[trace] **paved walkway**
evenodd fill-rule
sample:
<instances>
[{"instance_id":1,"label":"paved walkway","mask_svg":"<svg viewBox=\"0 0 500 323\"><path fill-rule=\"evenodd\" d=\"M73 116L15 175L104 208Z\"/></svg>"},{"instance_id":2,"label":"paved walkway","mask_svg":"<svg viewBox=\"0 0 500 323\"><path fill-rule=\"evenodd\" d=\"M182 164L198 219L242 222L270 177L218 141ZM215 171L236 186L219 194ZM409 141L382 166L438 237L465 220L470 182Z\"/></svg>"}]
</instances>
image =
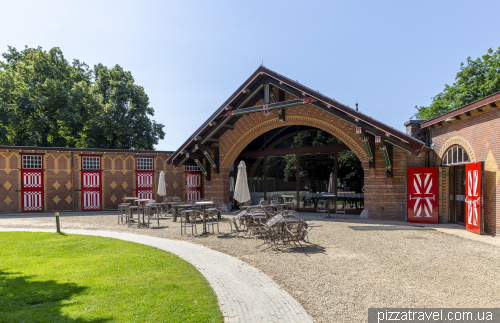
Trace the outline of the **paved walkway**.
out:
<instances>
[{"instance_id":1,"label":"paved walkway","mask_svg":"<svg viewBox=\"0 0 500 323\"><path fill-rule=\"evenodd\" d=\"M104 231L78 230L64 230L65 233L73 234L90 235L120 239L151 246L173 253L192 264L201 272L211 285L218 299L219 306L226 322L313 322L303 307L289 294L266 275L257 269L229 255L198 245L187 242L128 233L123 233ZM54 230L15 228L0 228L0 231L54 232Z\"/></svg>"}]
</instances>

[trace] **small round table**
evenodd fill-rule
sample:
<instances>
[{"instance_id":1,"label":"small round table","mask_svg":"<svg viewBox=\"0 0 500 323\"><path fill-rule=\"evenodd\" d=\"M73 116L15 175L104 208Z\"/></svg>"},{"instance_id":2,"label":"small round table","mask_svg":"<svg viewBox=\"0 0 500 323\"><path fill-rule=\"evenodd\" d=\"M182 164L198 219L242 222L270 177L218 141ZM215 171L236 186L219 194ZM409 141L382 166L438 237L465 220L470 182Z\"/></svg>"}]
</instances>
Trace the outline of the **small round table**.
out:
<instances>
[{"instance_id":1,"label":"small round table","mask_svg":"<svg viewBox=\"0 0 500 323\"><path fill-rule=\"evenodd\" d=\"M146 227L150 227L145 223L145 205L142 205L142 223L143 224L139 223L138 228ZM151 200L149 199L138 199L135 201L140 202L146 202Z\"/></svg>"},{"instance_id":2,"label":"small round table","mask_svg":"<svg viewBox=\"0 0 500 323\"><path fill-rule=\"evenodd\" d=\"M137 199L138 201L138 197L125 197L124 200L130 200L132 205L132 208L134 209L137 207L133 205L135 204L134 203ZM131 208L130 213L130 222L135 222L135 221L131 219L133 214L133 210Z\"/></svg>"},{"instance_id":3,"label":"small round table","mask_svg":"<svg viewBox=\"0 0 500 323\"><path fill-rule=\"evenodd\" d=\"M199 202L194 202L198 205L201 205L203 209L203 230L202 235L209 234L210 234L206 229L206 206L208 205L212 205L215 203L212 201L201 201Z\"/></svg>"},{"instance_id":4,"label":"small round table","mask_svg":"<svg viewBox=\"0 0 500 323\"><path fill-rule=\"evenodd\" d=\"M337 195L331 194L329 195L324 195L321 197L326 197L328 200L328 216L324 217L327 218L333 218L330 214L330 206L331 198L333 198ZM337 207L335 204L335 215L337 212Z\"/></svg>"}]
</instances>

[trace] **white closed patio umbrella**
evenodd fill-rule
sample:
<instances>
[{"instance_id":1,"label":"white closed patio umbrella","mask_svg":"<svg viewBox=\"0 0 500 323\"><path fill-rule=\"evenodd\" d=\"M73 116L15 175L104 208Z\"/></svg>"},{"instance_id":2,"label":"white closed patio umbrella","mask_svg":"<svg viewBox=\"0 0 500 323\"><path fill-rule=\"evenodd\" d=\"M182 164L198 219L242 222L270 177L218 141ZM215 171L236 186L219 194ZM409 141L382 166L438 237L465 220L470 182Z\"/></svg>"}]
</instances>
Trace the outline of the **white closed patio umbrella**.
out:
<instances>
[{"instance_id":1,"label":"white closed patio umbrella","mask_svg":"<svg viewBox=\"0 0 500 323\"><path fill-rule=\"evenodd\" d=\"M244 161L241 161L239 165L238 166L238 170L236 182L234 195L234 199L240 202L241 203L243 203L251 199L247 178L246 170L246 166Z\"/></svg>"},{"instance_id":2,"label":"white closed patio umbrella","mask_svg":"<svg viewBox=\"0 0 500 323\"><path fill-rule=\"evenodd\" d=\"M332 171L329 178L328 191L328 193L334 193L335 191L335 187L336 183L335 182L334 174Z\"/></svg>"},{"instance_id":3,"label":"white closed patio umbrella","mask_svg":"<svg viewBox=\"0 0 500 323\"><path fill-rule=\"evenodd\" d=\"M157 193L159 196L165 196L166 194L165 179L165 175L163 171L161 171L159 178L158 188Z\"/></svg>"}]
</instances>

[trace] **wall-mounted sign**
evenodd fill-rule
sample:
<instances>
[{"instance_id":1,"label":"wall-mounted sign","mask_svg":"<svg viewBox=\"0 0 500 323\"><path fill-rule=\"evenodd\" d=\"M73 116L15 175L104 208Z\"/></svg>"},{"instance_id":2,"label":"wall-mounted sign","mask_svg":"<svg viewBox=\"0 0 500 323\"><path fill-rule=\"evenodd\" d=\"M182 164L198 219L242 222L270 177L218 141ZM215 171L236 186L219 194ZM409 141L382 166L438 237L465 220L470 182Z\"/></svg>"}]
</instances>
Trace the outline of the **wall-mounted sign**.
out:
<instances>
[{"instance_id":1,"label":"wall-mounted sign","mask_svg":"<svg viewBox=\"0 0 500 323\"><path fill-rule=\"evenodd\" d=\"M438 192L438 167L425 167L423 168L408 168L408 222L419 223L438 223L438 209L439 203Z\"/></svg>"}]
</instances>

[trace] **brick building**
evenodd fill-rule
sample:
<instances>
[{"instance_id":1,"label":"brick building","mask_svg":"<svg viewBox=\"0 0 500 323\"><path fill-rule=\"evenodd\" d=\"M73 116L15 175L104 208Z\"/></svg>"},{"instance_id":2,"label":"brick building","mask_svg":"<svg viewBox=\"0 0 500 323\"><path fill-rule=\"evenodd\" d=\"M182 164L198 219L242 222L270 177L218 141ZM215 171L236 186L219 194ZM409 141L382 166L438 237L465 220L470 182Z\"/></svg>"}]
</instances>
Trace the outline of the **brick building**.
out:
<instances>
[{"instance_id":1,"label":"brick building","mask_svg":"<svg viewBox=\"0 0 500 323\"><path fill-rule=\"evenodd\" d=\"M118 205L128 196L141 196L145 198L161 199L156 193L158 178L161 171L165 172L167 195L184 196L185 181L183 169L179 169L165 163L172 152L160 151L54 148L0 146L0 213L23 212L116 210Z\"/></svg>"},{"instance_id":2,"label":"brick building","mask_svg":"<svg viewBox=\"0 0 500 323\"><path fill-rule=\"evenodd\" d=\"M259 67L175 152L155 151L20 147L0 147L0 212L115 210L127 195L160 199L156 194L159 173L164 170L168 196L180 196L183 200L216 197L225 203L231 203L238 163L242 160L246 162L252 199L257 203L260 198L275 194L293 195L298 210L310 210L313 205L305 200L313 192L326 192L329 177L338 178L338 158L347 151L353 153L363 169L360 179L342 184L349 190L364 194L364 206L369 218L380 219L409 220L422 210L439 223L465 223L468 200L466 192L465 165L482 162L484 195L473 203L480 203L485 233L496 234L500 232L499 202L497 188L500 172L500 147L496 139L496 131L500 124L500 94L495 94L428 121L412 120L406 123L406 133L400 132L374 119L264 67ZM416 169L437 169L435 180L429 182L436 190L432 198L415 196L416 177L411 172ZM334 194L339 195L336 182Z\"/></svg>"},{"instance_id":3,"label":"brick building","mask_svg":"<svg viewBox=\"0 0 500 323\"><path fill-rule=\"evenodd\" d=\"M326 182L330 169L337 179L337 156L339 152L351 150L361 162L364 173L364 206L371 218L406 220L407 206L407 167L428 166L430 149L419 139L398 131L374 119L264 67L259 67L203 125L169 158L168 163L179 167L183 165L198 165L205 175L203 194L207 197L216 197L229 204L239 160L245 160L252 183L251 194L263 197L275 192L295 194L298 209L309 207L300 198L303 191L315 186L315 190ZM298 138L304 138L310 135L300 135L319 131L338 140L342 143L323 145L312 144L300 146ZM308 170L313 168L315 162L317 172L328 169L322 180L314 179Z\"/></svg>"},{"instance_id":4,"label":"brick building","mask_svg":"<svg viewBox=\"0 0 500 323\"><path fill-rule=\"evenodd\" d=\"M444 198L440 209L440 223L464 223L466 219L466 183L465 165L471 163L484 162L484 193L482 197L484 208L484 232L491 234L500 234L500 219L499 212L500 202L498 186L500 175L500 144L498 138L498 130L500 126L500 93L496 93L468 105L459 108L431 120L421 121L413 120L405 124L410 135L427 142L432 151L429 155L429 165L439 167L442 180L441 194Z\"/></svg>"}]
</instances>

